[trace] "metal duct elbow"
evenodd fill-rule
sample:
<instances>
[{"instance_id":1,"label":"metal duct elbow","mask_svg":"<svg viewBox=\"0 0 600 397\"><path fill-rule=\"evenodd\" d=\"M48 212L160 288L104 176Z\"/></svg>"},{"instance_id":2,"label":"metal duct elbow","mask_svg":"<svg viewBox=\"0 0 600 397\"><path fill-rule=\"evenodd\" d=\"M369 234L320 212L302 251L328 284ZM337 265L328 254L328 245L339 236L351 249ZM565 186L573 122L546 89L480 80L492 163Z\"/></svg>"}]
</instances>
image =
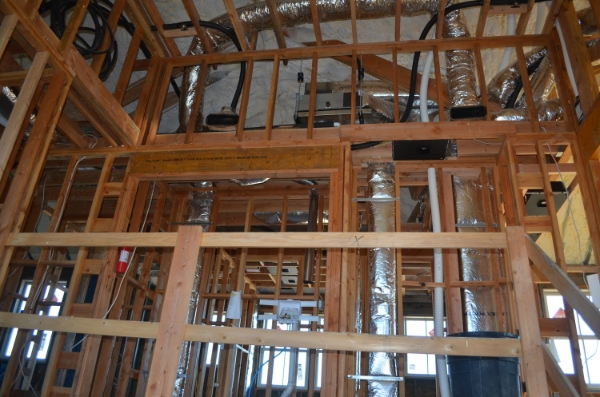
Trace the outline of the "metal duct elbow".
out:
<instances>
[{"instance_id":1,"label":"metal duct elbow","mask_svg":"<svg viewBox=\"0 0 600 397\"><path fill-rule=\"evenodd\" d=\"M452 107L467 107L480 105L477 93L477 83L475 72L475 62L472 50L451 50L446 52L446 61L448 89ZM442 34L444 38L466 38L471 36L465 23L461 11L450 12L446 17Z\"/></svg>"},{"instance_id":2,"label":"metal duct elbow","mask_svg":"<svg viewBox=\"0 0 600 397\"><path fill-rule=\"evenodd\" d=\"M518 62L513 62L513 63L493 77L487 87L489 101L497 103L504 109L511 95L517 86L517 82L521 75ZM547 55L547 51L545 48L539 47L525 54L526 67L529 68L535 63Z\"/></svg>"},{"instance_id":3,"label":"metal duct elbow","mask_svg":"<svg viewBox=\"0 0 600 397\"><path fill-rule=\"evenodd\" d=\"M540 64L540 65L533 75L530 80L530 85L533 95L533 99L535 104L541 103L547 101L551 93L554 86L555 80L549 58L545 57ZM526 108L527 106L526 96L522 95L516 106L518 108Z\"/></svg>"}]
</instances>

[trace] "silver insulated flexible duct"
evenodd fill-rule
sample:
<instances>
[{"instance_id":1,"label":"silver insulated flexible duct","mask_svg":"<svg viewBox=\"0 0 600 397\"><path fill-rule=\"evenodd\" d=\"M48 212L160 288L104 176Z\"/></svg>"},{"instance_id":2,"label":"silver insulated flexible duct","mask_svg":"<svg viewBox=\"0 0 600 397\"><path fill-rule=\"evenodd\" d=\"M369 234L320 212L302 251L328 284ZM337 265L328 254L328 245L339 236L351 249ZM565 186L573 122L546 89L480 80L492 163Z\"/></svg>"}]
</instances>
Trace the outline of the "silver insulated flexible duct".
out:
<instances>
[{"instance_id":1,"label":"silver insulated flexible duct","mask_svg":"<svg viewBox=\"0 0 600 397\"><path fill-rule=\"evenodd\" d=\"M452 107L463 107L476 106L480 105L477 93L477 82L475 74L475 62L472 50L452 50L446 52L446 61L448 88ZM466 38L471 37L461 11L456 11L450 13L446 16L442 34L444 38Z\"/></svg>"},{"instance_id":2,"label":"silver insulated flexible duct","mask_svg":"<svg viewBox=\"0 0 600 397\"><path fill-rule=\"evenodd\" d=\"M203 227L203 231L207 231L214 202L214 191L189 192L186 222L193 224L198 224ZM191 382L193 378L192 371L198 361L199 357L191 357L193 350L193 343L188 341L183 341L178 366L178 373L173 394L173 397L183 397L185 392L187 382ZM204 258L205 249L201 247L194 275L194 280L192 292L189 303L187 324L195 324L197 319L197 312L199 301L199 286ZM213 187L212 181L195 183L195 187L202 188L209 188Z\"/></svg>"},{"instance_id":3,"label":"silver insulated flexible duct","mask_svg":"<svg viewBox=\"0 0 600 397\"><path fill-rule=\"evenodd\" d=\"M369 333L379 335L396 335L396 263L395 250L388 248L372 248L369 252L369 282L370 286L369 307L370 312L369 327ZM395 204L393 200L395 196L394 169L393 163L368 163L368 193L370 198L389 199L389 201L372 201L368 203L370 220L369 221L371 232L395 232ZM393 354L385 352L375 352L368 355L368 375L375 376L397 376L396 358ZM368 381L367 392L368 397L396 397L398 392L398 381L378 381Z\"/></svg>"},{"instance_id":4,"label":"silver insulated flexible duct","mask_svg":"<svg viewBox=\"0 0 600 397\"><path fill-rule=\"evenodd\" d=\"M465 331L469 332L484 331L506 331L506 323L499 323L496 307L506 313L505 305L506 301L503 297L505 292L501 291L501 302L497 302L493 287L479 287L477 288L465 288L463 292ZM457 226L459 232L486 232L484 209L483 189L491 189L491 186L482 186L477 180L457 178L456 175L453 179L455 195ZM461 281L493 281L493 256L501 263L499 250L471 249L460 249L461 261Z\"/></svg>"}]
</instances>

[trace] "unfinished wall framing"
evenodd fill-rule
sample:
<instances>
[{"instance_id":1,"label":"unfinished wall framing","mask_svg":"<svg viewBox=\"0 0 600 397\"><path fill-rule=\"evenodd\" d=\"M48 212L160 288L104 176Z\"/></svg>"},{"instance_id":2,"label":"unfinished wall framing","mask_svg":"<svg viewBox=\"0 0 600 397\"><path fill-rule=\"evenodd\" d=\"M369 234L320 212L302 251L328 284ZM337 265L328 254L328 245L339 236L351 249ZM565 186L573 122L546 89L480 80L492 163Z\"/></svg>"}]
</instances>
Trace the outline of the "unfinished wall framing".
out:
<instances>
[{"instance_id":1,"label":"unfinished wall framing","mask_svg":"<svg viewBox=\"0 0 600 397\"><path fill-rule=\"evenodd\" d=\"M239 42L240 52L220 51L225 37L203 22L206 10L189 0L176 4L192 22L174 30L160 5L144 0L117 0L105 22L115 30L122 12L134 27L112 91L98 78L106 53L83 58L73 44L91 1L81 0L58 38L38 12L39 0L7 0L0 2L0 85L16 95L0 135L0 396L288 396L357 396L407 395L407 353L520 358L523 388L529 396L580 396L600 394L584 372L576 314L600 337L600 312L585 296L587 275L600 274L600 98L597 81L597 37L581 31L575 7L571 1L551 0L545 12L532 0L512 8L482 1L470 36L454 37L443 29L446 0L439 0L428 13L437 13L435 38L411 41L400 35L414 2L383 2L395 36L386 42L362 42L360 18L371 18L362 2L348 1L341 19L326 13L318 1L304 2L315 41L290 46L286 39L294 25L281 2L265 1L266 25L254 26L234 0L219 2L226 14L221 22ZM212 72L236 70L245 62L245 84L240 86L237 123L217 131L204 120L204 97ZM446 336L472 330L514 333L519 339L407 336L404 319L431 316L434 289L443 288ZM452 74L452 57L469 57L475 98L482 113L478 119L457 120ZM331 61L352 76L343 89L350 111L332 115L319 108L319 78ZM284 110L280 94L294 84L284 80L298 61L311 66L297 90L308 97L305 124L277 125ZM413 53L431 51L431 74L416 76L428 80L428 102L403 123L412 71L402 65ZM448 140L443 159L399 159L395 152L416 142ZM508 48L515 54L505 72L516 79L501 83L502 74L486 76L488 54ZM547 340L566 337L572 352L573 374L565 374L549 351ZM283 300L302 300L298 330L271 319ZM550 318L543 304L543 290L557 290L564 299L565 318ZM264 125L252 129L254 89L268 86ZM348 20L351 36L345 43L322 34L330 20ZM516 16L515 36L490 36L490 25L510 14ZM378 285L371 258L384 249L390 287ZM385 170L387 196L379 196L371 181L373 166ZM161 133L173 107L179 107L183 120L174 133ZM390 222L384 232L372 210L383 202ZM384 313L394 332L382 333L370 312ZM441 233L430 233L436 222L430 201L440 201ZM443 281L435 281L435 249L442 249ZM516 83L523 94L510 99L497 87ZM373 362L383 352L391 371L373 372ZM277 48L264 47L263 30L272 30ZM600 23L600 7L590 0L590 21ZM184 54L180 44L191 40L203 50ZM258 79L267 63L273 67L269 82ZM318 129L323 115L342 122ZM188 107L171 86L179 84ZM539 34L529 22L538 13ZM430 182L437 186L438 196L430 197ZM403 381L376 378L367 376L402 377ZM194 72L196 85L185 86ZM286 369L296 359L299 368ZM427 177L432 168L437 182ZM354 78L363 71L369 79ZM433 120L420 118L425 110Z\"/></svg>"}]
</instances>

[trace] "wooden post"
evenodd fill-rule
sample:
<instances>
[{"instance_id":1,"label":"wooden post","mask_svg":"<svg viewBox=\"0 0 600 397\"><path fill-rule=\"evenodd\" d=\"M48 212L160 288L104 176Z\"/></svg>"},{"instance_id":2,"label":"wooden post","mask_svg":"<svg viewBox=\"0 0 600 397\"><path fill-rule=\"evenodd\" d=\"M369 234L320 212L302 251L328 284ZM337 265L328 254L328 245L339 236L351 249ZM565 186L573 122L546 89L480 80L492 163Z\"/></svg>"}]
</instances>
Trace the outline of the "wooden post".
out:
<instances>
[{"instance_id":1,"label":"wooden post","mask_svg":"<svg viewBox=\"0 0 600 397\"><path fill-rule=\"evenodd\" d=\"M194 274L199 252L202 231L202 227L180 226L178 234L161 312L158 335L156 342L149 376L150 382L145 396L163 396L172 395L177 374L177 365L183 340L183 334L188 312L188 304L194 278Z\"/></svg>"},{"instance_id":2,"label":"wooden post","mask_svg":"<svg viewBox=\"0 0 600 397\"><path fill-rule=\"evenodd\" d=\"M517 304L517 312L522 350L522 363L524 370L528 396L544 397L549 395L548 384L547 386L543 353L544 348L540 333L538 322L538 315L535 303L535 296L531 287L533 283L532 279L527 251L524 227L507 227L507 235L508 251L511 262L515 292L518 297Z\"/></svg>"},{"instance_id":3,"label":"wooden post","mask_svg":"<svg viewBox=\"0 0 600 397\"><path fill-rule=\"evenodd\" d=\"M5 169L25 118L32 99L36 91L38 84L46 65L49 55L47 52L39 52L35 57L26 77L16 103L0 140L0 179L2 179Z\"/></svg>"}]
</instances>

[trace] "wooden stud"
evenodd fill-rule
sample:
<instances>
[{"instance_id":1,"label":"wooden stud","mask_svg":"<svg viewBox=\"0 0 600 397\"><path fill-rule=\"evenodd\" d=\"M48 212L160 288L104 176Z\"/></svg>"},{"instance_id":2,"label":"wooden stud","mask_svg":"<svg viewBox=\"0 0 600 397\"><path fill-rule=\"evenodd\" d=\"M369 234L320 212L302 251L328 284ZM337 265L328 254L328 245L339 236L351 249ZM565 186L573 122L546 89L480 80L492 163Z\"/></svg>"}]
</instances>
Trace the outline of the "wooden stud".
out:
<instances>
[{"instance_id":1,"label":"wooden stud","mask_svg":"<svg viewBox=\"0 0 600 397\"><path fill-rule=\"evenodd\" d=\"M531 126L533 132L540 132L539 123L536 106L531 87L525 59L523 49L520 45L516 47L516 53L518 61L522 84L526 99L528 113L529 115Z\"/></svg>"},{"instance_id":2,"label":"wooden stud","mask_svg":"<svg viewBox=\"0 0 600 397\"><path fill-rule=\"evenodd\" d=\"M320 18L317 4L317 0L310 0L311 13L312 17L313 27L316 41L318 46L320 46L322 42L322 36L320 26Z\"/></svg>"},{"instance_id":3,"label":"wooden stud","mask_svg":"<svg viewBox=\"0 0 600 397\"><path fill-rule=\"evenodd\" d=\"M233 0L222 0L225 6L230 17L230 20L240 44L242 51L248 51L249 48L245 33L234 3Z\"/></svg>"},{"instance_id":4,"label":"wooden stud","mask_svg":"<svg viewBox=\"0 0 600 397\"><path fill-rule=\"evenodd\" d=\"M584 115L588 115L592 108L598 94L598 85L592 69L589 56L581 31L576 13L572 2L563 2L558 18L565 41L568 44L566 50L569 56L579 94L579 97Z\"/></svg>"},{"instance_id":5,"label":"wooden stud","mask_svg":"<svg viewBox=\"0 0 600 397\"><path fill-rule=\"evenodd\" d=\"M0 139L0 180L3 176L8 162L20 130L27 114L27 112L35 93L43 71L49 56L47 52L41 52L36 55L29 71L23 85L4 131Z\"/></svg>"},{"instance_id":6,"label":"wooden stud","mask_svg":"<svg viewBox=\"0 0 600 397\"><path fill-rule=\"evenodd\" d=\"M533 396L547 396L549 392L546 380L543 353L543 344L537 322L538 314L534 304L535 298L531 287L532 282L524 230L522 227L511 227L507 227L508 250L511 262L515 292L519 298L517 302L517 311L519 322L519 329L520 339L523 351L523 363L527 393Z\"/></svg>"},{"instance_id":7,"label":"wooden stud","mask_svg":"<svg viewBox=\"0 0 600 397\"><path fill-rule=\"evenodd\" d=\"M239 113L239 122L236 129L236 141L243 141L243 136L248 106L250 99L250 92L252 80L253 71L254 67L254 61L251 57L247 64L247 68L242 96Z\"/></svg>"},{"instance_id":8,"label":"wooden stud","mask_svg":"<svg viewBox=\"0 0 600 397\"><path fill-rule=\"evenodd\" d=\"M177 374L176 370L181 348L181 344L184 339L184 329L188 311L188 305L180 302L188 302L190 297L201 237L202 229L198 227L180 226L176 243L161 313L161 317L158 327L154 353L149 377L150 381L146 394L148 396L162 396L172 394Z\"/></svg>"},{"instance_id":9,"label":"wooden stud","mask_svg":"<svg viewBox=\"0 0 600 397\"><path fill-rule=\"evenodd\" d=\"M17 16L13 14L5 15L0 26L0 57L1 59L12 35L12 33L17 25L18 20Z\"/></svg>"},{"instance_id":10,"label":"wooden stud","mask_svg":"<svg viewBox=\"0 0 600 397\"><path fill-rule=\"evenodd\" d=\"M278 55L276 55L273 64L273 68L272 75L269 98L269 104L267 114L265 133L265 140L267 141L271 140L272 130L276 105L277 101L277 94L279 74L280 61Z\"/></svg>"},{"instance_id":11,"label":"wooden stud","mask_svg":"<svg viewBox=\"0 0 600 397\"><path fill-rule=\"evenodd\" d=\"M286 48L286 44L284 34L280 17L278 9L275 0L266 0L266 3L269 9L269 13L271 17L273 24L273 31L275 35L276 40L280 49Z\"/></svg>"},{"instance_id":12,"label":"wooden stud","mask_svg":"<svg viewBox=\"0 0 600 397\"><path fill-rule=\"evenodd\" d=\"M316 108L317 85L318 77L318 58L315 52L312 58L310 89L309 104L309 113L307 131L307 139L313 139L313 134L315 118Z\"/></svg>"}]
</instances>

